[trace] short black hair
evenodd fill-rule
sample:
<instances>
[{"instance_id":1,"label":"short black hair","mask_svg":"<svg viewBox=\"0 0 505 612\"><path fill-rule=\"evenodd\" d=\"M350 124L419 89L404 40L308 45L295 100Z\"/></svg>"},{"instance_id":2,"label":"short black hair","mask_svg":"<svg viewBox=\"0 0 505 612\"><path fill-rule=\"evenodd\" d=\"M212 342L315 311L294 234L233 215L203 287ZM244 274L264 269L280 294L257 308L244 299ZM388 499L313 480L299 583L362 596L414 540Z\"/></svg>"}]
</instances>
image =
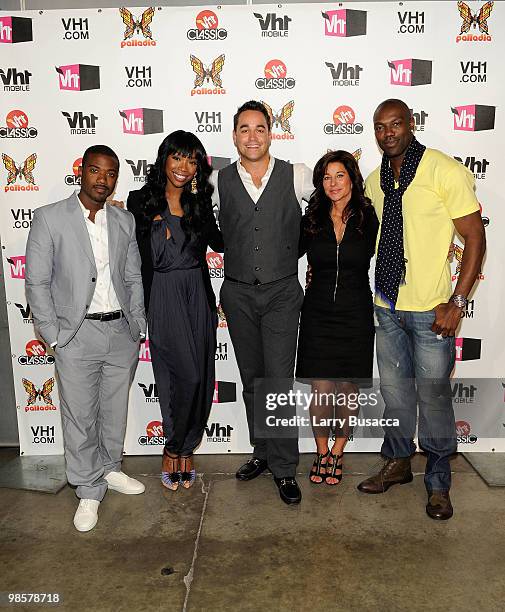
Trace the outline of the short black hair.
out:
<instances>
[{"instance_id":1,"label":"short black hair","mask_svg":"<svg viewBox=\"0 0 505 612\"><path fill-rule=\"evenodd\" d=\"M264 116L267 122L268 130L271 131L271 117L269 112L264 104L258 101L254 100L250 100L240 106L235 114L233 119L234 127L234 131L236 131L238 125L238 121L240 114L246 111L256 111L261 112Z\"/></svg>"},{"instance_id":2,"label":"short black hair","mask_svg":"<svg viewBox=\"0 0 505 612\"><path fill-rule=\"evenodd\" d=\"M381 110L385 107L390 106L396 106L401 109L402 112L406 121L410 121L412 117L411 111L409 107L403 100L391 98L392 99L387 99L380 103L377 107L374 113L374 119L379 110Z\"/></svg>"},{"instance_id":3,"label":"short black hair","mask_svg":"<svg viewBox=\"0 0 505 612\"><path fill-rule=\"evenodd\" d=\"M119 169L119 159L117 155L111 148L106 145L92 145L86 149L83 155L81 164L83 168L84 167L88 157L93 154L104 155L112 158L116 160L118 169Z\"/></svg>"}]
</instances>

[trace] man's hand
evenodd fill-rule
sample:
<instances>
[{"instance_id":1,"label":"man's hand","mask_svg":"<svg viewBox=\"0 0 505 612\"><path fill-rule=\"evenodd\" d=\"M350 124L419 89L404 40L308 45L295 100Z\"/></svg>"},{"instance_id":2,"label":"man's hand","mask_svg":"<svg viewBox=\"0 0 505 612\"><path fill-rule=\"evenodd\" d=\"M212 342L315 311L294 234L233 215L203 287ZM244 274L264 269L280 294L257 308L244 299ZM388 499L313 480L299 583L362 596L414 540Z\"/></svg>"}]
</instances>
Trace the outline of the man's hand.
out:
<instances>
[{"instance_id":1,"label":"man's hand","mask_svg":"<svg viewBox=\"0 0 505 612\"><path fill-rule=\"evenodd\" d=\"M433 332L443 337L454 336L457 328L461 320L462 309L457 306L452 302L442 303L434 307L435 315L435 320L431 328Z\"/></svg>"},{"instance_id":2,"label":"man's hand","mask_svg":"<svg viewBox=\"0 0 505 612\"><path fill-rule=\"evenodd\" d=\"M115 206L120 208L124 208L124 203L123 201L111 200L107 200L107 203L113 206Z\"/></svg>"}]
</instances>

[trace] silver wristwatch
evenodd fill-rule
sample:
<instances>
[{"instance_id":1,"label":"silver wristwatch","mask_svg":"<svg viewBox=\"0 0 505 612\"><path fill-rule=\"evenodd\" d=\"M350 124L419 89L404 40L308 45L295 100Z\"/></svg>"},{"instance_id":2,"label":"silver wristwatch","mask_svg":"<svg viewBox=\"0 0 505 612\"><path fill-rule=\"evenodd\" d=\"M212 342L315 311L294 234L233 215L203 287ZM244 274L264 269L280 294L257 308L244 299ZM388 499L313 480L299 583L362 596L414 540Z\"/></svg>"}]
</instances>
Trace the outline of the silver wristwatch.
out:
<instances>
[{"instance_id":1,"label":"silver wristwatch","mask_svg":"<svg viewBox=\"0 0 505 612\"><path fill-rule=\"evenodd\" d=\"M457 307L461 308L465 308L468 302L467 298L464 296L459 294L455 294L451 296L450 301L452 301Z\"/></svg>"}]
</instances>

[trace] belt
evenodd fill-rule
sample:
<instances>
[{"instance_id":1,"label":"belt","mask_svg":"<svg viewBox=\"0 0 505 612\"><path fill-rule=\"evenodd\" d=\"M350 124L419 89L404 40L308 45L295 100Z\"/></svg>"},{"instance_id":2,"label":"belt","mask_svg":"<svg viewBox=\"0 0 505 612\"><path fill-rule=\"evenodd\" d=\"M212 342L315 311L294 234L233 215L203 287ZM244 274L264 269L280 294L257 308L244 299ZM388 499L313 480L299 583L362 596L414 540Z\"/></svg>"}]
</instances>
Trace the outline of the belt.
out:
<instances>
[{"instance_id":1,"label":"belt","mask_svg":"<svg viewBox=\"0 0 505 612\"><path fill-rule=\"evenodd\" d=\"M292 274L266 283L263 283L257 279L251 283L239 280L226 275L225 275L224 279L235 283L249 286L268 285L279 282L279 281L296 276L297 276L297 272Z\"/></svg>"},{"instance_id":2,"label":"belt","mask_svg":"<svg viewBox=\"0 0 505 612\"><path fill-rule=\"evenodd\" d=\"M103 321L103 322L120 319L124 316L122 310L116 310L116 311L104 313L97 313L87 314L84 319L96 320Z\"/></svg>"}]
</instances>

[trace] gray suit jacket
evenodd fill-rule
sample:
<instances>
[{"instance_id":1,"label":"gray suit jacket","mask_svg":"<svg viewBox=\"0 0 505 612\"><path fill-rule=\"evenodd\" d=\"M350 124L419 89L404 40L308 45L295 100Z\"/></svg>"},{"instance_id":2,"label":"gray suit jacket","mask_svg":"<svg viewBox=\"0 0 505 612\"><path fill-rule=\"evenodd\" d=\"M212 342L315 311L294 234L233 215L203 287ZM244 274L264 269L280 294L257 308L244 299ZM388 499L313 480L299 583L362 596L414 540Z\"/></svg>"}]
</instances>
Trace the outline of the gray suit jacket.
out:
<instances>
[{"instance_id":1,"label":"gray suit jacket","mask_svg":"<svg viewBox=\"0 0 505 612\"><path fill-rule=\"evenodd\" d=\"M90 304L96 285L97 272L90 239L76 192L67 199L38 208L34 212L27 243L25 276L27 301L30 305L36 327L44 340L49 344L57 342L60 347L69 343L81 326ZM133 339L137 340L141 333L146 334L146 323L140 267L140 258L135 233L135 223L132 213L117 207L106 205L108 236L109 260L112 283L122 310L126 318Z\"/></svg>"}]
</instances>

